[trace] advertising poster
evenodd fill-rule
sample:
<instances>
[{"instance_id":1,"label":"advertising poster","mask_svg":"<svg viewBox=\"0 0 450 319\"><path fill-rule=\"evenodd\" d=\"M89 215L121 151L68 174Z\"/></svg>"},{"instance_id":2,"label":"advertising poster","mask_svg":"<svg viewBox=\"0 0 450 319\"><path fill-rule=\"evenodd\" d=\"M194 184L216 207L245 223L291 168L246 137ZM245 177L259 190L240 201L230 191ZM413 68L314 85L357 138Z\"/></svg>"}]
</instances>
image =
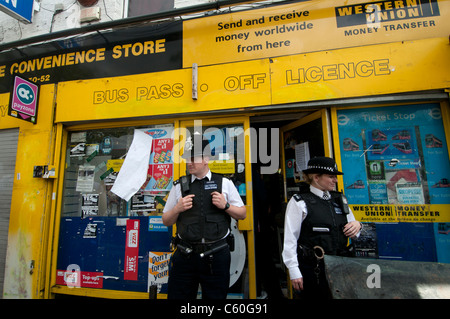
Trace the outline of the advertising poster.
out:
<instances>
[{"instance_id":1,"label":"advertising poster","mask_svg":"<svg viewBox=\"0 0 450 319\"><path fill-rule=\"evenodd\" d=\"M84 192L88 193L93 191L94 184L95 170L95 166L89 165L85 165L83 166L79 166L77 179L76 190L78 192Z\"/></svg>"},{"instance_id":2,"label":"advertising poster","mask_svg":"<svg viewBox=\"0 0 450 319\"><path fill-rule=\"evenodd\" d=\"M172 126L163 126L144 130L145 133L153 137L153 143L150 158L146 181L142 188L142 193L153 194L161 194L161 192L169 192L171 188L173 179L173 148L174 144L173 135L174 134Z\"/></svg>"},{"instance_id":3,"label":"advertising poster","mask_svg":"<svg viewBox=\"0 0 450 319\"><path fill-rule=\"evenodd\" d=\"M139 243L139 235L140 221L133 219L128 219L126 226L126 236L125 255L125 259L124 280L137 280L138 276L138 265Z\"/></svg>"},{"instance_id":4,"label":"advertising poster","mask_svg":"<svg viewBox=\"0 0 450 319\"><path fill-rule=\"evenodd\" d=\"M448 180L450 176L450 165L442 117L439 104L418 104L414 105L338 110L337 115L339 134L339 145L343 174L343 188L356 219L365 223L372 231L361 237L356 244L357 251L362 256L377 255L381 258L394 258L413 260L449 262L450 237L448 227L450 216L447 204L450 200L450 192ZM410 247L424 247L419 250Z\"/></svg>"},{"instance_id":5,"label":"advertising poster","mask_svg":"<svg viewBox=\"0 0 450 319\"><path fill-rule=\"evenodd\" d=\"M434 223L434 231L436 243L437 259L441 262L446 263L450 263L450 223Z\"/></svg>"},{"instance_id":6,"label":"advertising poster","mask_svg":"<svg viewBox=\"0 0 450 319\"><path fill-rule=\"evenodd\" d=\"M169 265L171 256L171 252L157 252L149 251L149 264L148 283L148 287L156 285L157 287L157 293L167 293L167 287L169 272Z\"/></svg>"},{"instance_id":7,"label":"advertising poster","mask_svg":"<svg viewBox=\"0 0 450 319\"><path fill-rule=\"evenodd\" d=\"M448 1L384 1L372 2L364 0L342 1L317 0L269 7L255 10L247 10L219 15L212 15L206 18L187 20L183 25L183 67L189 67L193 64L206 65L270 57L356 46L360 46L363 41L366 45L382 43L413 40L419 38L449 36L444 30L448 30ZM317 37L318 32L321 36Z\"/></svg>"},{"instance_id":8,"label":"advertising poster","mask_svg":"<svg viewBox=\"0 0 450 319\"><path fill-rule=\"evenodd\" d=\"M145 215L147 213L156 210L156 205L155 201L154 196L144 194L141 192L137 192L131 199L129 203L129 207L130 215L133 216Z\"/></svg>"},{"instance_id":9,"label":"advertising poster","mask_svg":"<svg viewBox=\"0 0 450 319\"><path fill-rule=\"evenodd\" d=\"M90 216L97 216L98 214L99 209L98 208L99 194L82 194L82 218L84 218Z\"/></svg>"},{"instance_id":10,"label":"advertising poster","mask_svg":"<svg viewBox=\"0 0 450 319\"><path fill-rule=\"evenodd\" d=\"M147 229L151 232L168 232L169 230L169 228L163 224L162 220L162 216L151 216L149 220L149 229Z\"/></svg>"},{"instance_id":11,"label":"advertising poster","mask_svg":"<svg viewBox=\"0 0 450 319\"><path fill-rule=\"evenodd\" d=\"M345 173L344 178L345 193L351 204L407 205L434 204L444 204L449 202L448 179L450 175L450 168L441 113L438 104L426 104L409 106L343 110L338 111L339 138L343 169Z\"/></svg>"},{"instance_id":12,"label":"advertising poster","mask_svg":"<svg viewBox=\"0 0 450 319\"><path fill-rule=\"evenodd\" d=\"M152 178L147 186L144 190L155 191L168 191L171 189L173 172L173 164L172 163L168 164L155 164L151 165L152 167Z\"/></svg>"},{"instance_id":13,"label":"advertising poster","mask_svg":"<svg viewBox=\"0 0 450 319\"><path fill-rule=\"evenodd\" d=\"M15 76L14 80L14 84L13 91L11 95L11 102L10 100L8 115L36 124L37 120L38 104L38 97L39 87L34 83L19 77Z\"/></svg>"},{"instance_id":14,"label":"advertising poster","mask_svg":"<svg viewBox=\"0 0 450 319\"><path fill-rule=\"evenodd\" d=\"M63 271L65 270L57 270L56 284L60 285L64 285L73 288L81 288L79 287L88 288L94 288L103 289L103 273L101 272L74 271L69 270Z\"/></svg>"}]
</instances>

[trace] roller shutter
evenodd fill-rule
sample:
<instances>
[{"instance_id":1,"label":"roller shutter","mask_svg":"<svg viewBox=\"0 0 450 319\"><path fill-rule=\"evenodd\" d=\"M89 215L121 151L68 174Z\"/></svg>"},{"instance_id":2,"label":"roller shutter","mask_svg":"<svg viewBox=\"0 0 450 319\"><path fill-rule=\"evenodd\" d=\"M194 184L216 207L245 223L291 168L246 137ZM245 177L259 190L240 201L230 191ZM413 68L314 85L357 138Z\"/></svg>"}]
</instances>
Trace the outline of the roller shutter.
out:
<instances>
[{"instance_id":1,"label":"roller shutter","mask_svg":"<svg viewBox=\"0 0 450 319\"><path fill-rule=\"evenodd\" d=\"M5 267L7 245L9 224L10 209L13 186L18 137L19 133L19 129L9 129L7 130L0 130L0 299L3 295L3 290Z\"/></svg>"}]
</instances>

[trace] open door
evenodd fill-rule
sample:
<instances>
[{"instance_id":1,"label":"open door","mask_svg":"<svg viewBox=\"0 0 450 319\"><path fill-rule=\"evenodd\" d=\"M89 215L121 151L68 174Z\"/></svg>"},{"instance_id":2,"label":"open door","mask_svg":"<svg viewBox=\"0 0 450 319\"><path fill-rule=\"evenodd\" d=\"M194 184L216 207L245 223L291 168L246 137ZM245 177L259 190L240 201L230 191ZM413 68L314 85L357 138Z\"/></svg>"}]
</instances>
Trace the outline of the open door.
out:
<instances>
[{"instance_id":1,"label":"open door","mask_svg":"<svg viewBox=\"0 0 450 319\"><path fill-rule=\"evenodd\" d=\"M287 202L293 194L299 191L299 184L302 180L302 170L306 168L308 160L316 156L331 156L329 116L325 108L291 123L284 126L280 129L282 163L281 163L284 180L285 192L285 201Z\"/></svg>"},{"instance_id":2,"label":"open door","mask_svg":"<svg viewBox=\"0 0 450 319\"><path fill-rule=\"evenodd\" d=\"M286 296L286 290L290 296L290 280L286 281L287 270L285 269L282 257L284 230L284 218L286 203L294 193L299 190L300 175L301 169L297 168L301 155L301 149L307 149L310 157L323 155L330 156L331 151L330 119L326 109L317 111L305 110L294 112L284 112L265 114L255 114L250 119L252 128L258 132L267 132L267 143L273 145L274 136L276 135L277 149L267 146L266 148L271 155L272 161L274 153L278 156L277 171L269 173L258 171L258 167L263 167L268 165L262 161L263 157L257 156L258 162L252 163L253 214L255 241L257 284L257 294L263 298L267 295L269 299L275 299ZM252 139L252 150L259 148L264 141L259 139ZM307 162L306 157L302 162Z\"/></svg>"},{"instance_id":3,"label":"open door","mask_svg":"<svg viewBox=\"0 0 450 319\"><path fill-rule=\"evenodd\" d=\"M282 160L281 164L284 183L284 188L285 202L287 203L292 196L300 190L300 182L303 182L302 170L306 168L308 160L316 156L330 156L331 152L330 135L330 123L328 114L326 109L322 109L284 126L280 128L281 150L281 154ZM292 298L292 286L291 286L288 272L285 268L283 262L281 262L287 276L287 288L290 298ZM282 229L278 228L280 242L284 238L284 233ZM282 251L282 243L280 246L280 255Z\"/></svg>"}]
</instances>

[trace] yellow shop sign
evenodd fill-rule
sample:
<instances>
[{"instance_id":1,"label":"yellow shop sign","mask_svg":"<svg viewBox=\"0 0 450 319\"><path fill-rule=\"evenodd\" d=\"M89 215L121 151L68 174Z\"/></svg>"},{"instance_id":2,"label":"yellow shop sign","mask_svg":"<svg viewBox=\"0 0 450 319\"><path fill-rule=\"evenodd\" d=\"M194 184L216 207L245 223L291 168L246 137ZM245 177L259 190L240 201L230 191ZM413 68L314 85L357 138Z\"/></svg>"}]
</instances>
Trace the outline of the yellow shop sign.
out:
<instances>
[{"instance_id":1,"label":"yellow shop sign","mask_svg":"<svg viewBox=\"0 0 450 319\"><path fill-rule=\"evenodd\" d=\"M183 25L183 67L189 67L194 63L204 65L280 56L365 45L441 37L447 37L450 29L450 0L424 1L410 0L370 2L366 0L335 1L327 0L317 0L253 10L241 11L185 21Z\"/></svg>"}]
</instances>

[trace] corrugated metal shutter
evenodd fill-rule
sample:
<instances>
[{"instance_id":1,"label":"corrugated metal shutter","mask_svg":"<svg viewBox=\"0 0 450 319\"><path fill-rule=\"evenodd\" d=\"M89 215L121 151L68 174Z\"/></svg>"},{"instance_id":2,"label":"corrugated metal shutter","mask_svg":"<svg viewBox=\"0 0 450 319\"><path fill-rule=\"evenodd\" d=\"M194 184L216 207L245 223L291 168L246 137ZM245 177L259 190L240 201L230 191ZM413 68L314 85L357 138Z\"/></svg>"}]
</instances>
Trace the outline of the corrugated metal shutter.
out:
<instances>
[{"instance_id":1,"label":"corrugated metal shutter","mask_svg":"<svg viewBox=\"0 0 450 319\"><path fill-rule=\"evenodd\" d=\"M10 210L14 176L19 129L11 129L7 130L0 130L0 299L3 295L3 290L5 267L9 222Z\"/></svg>"}]
</instances>

